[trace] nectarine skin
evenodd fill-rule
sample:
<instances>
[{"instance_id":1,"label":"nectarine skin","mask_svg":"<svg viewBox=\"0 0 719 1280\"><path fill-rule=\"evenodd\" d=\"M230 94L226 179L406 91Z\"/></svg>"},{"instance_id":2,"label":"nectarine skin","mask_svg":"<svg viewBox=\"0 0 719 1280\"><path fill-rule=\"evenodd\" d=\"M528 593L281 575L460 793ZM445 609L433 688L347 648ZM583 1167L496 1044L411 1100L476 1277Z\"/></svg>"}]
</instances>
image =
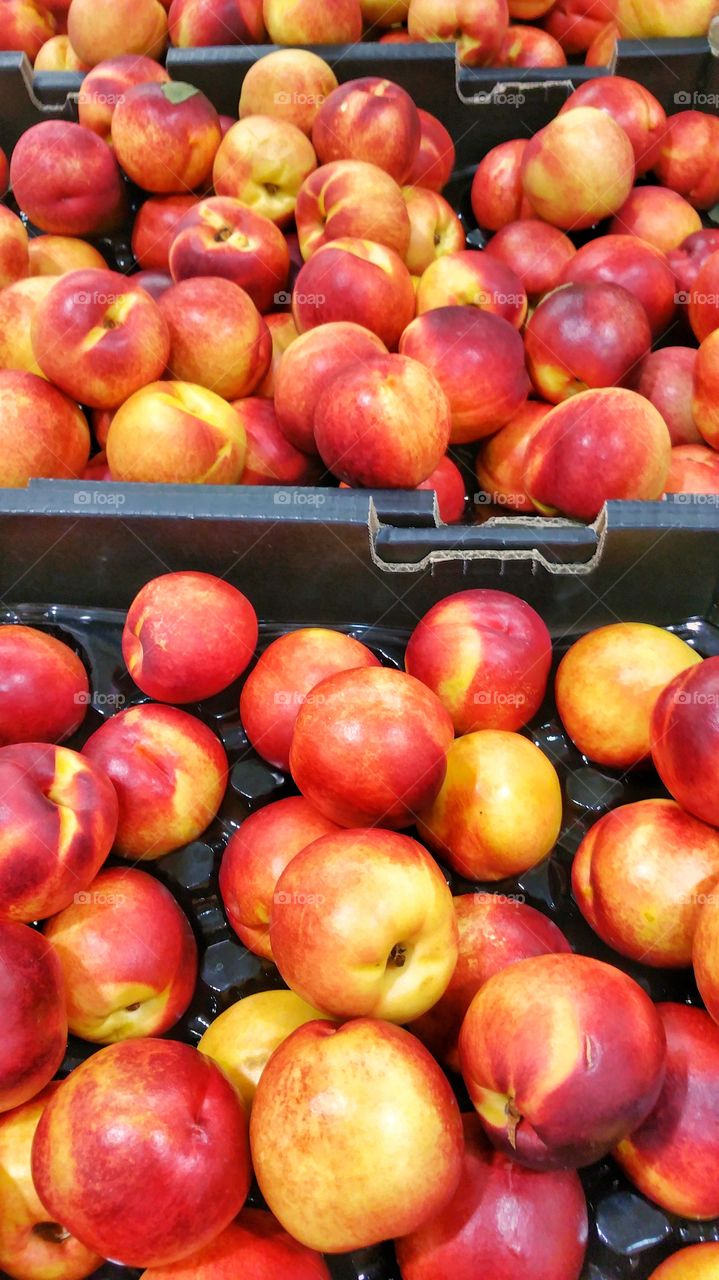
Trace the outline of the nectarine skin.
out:
<instances>
[{"instance_id":1,"label":"nectarine skin","mask_svg":"<svg viewBox=\"0 0 719 1280\"><path fill-rule=\"evenodd\" d=\"M32 372L10 370L0 370L0 485L8 487L25 487L29 480L39 478L78 479L87 464L90 450L90 433L84 414L75 403L44 378ZM41 289L32 291L42 296L44 281L25 281L9 288L20 289L39 284ZM18 317L21 323L28 313L21 306Z\"/></svg>"},{"instance_id":2,"label":"nectarine skin","mask_svg":"<svg viewBox=\"0 0 719 1280\"><path fill-rule=\"evenodd\" d=\"M106 448L111 471L117 480L136 482L159 482L193 484L239 484L244 467L246 443L242 422L232 406L215 393L197 384L184 382L159 381L143 387L126 401L114 414L107 433Z\"/></svg>"},{"instance_id":3,"label":"nectarine skin","mask_svg":"<svg viewBox=\"0 0 719 1280\"><path fill-rule=\"evenodd\" d=\"M459 937L459 952L457 964L445 992L430 1010L412 1023L412 1030L439 1060L455 1071L459 1071L458 1040L463 1019L475 994L493 974L522 959L553 952L570 952L571 946L561 931L549 918L527 904L501 894L479 893L455 895L453 902Z\"/></svg>"},{"instance_id":4,"label":"nectarine skin","mask_svg":"<svg viewBox=\"0 0 719 1280\"><path fill-rule=\"evenodd\" d=\"M25 922L46 919L69 904L77 892L85 889L100 869L112 847L118 820L118 804L112 785L100 767L68 748L36 743L21 743L0 749L0 792L3 808L3 827L0 845L0 913L6 917Z\"/></svg>"},{"instance_id":5,"label":"nectarine skin","mask_svg":"<svg viewBox=\"0 0 719 1280\"><path fill-rule=\"evenodd\" d=\"M531 301L535 302L562 282L562 276L576 254L576 249L569 237L557 228L535 219L527 218L506 223L491 238L484 252L500 260L516 272Z\"/></svg>"},{"instance_id":6,"label":"nectarine skin","mask_svg":"<svg viewBox=\"0 0 719 1280\"><path fill-rule=\"evenodd\" d=\"M578 107L558 116L528 141L522 159L522 181L524 194L539 217L560 228L576 230L589 227L621 208L630 195L635 177L635 159L632 145L626 133L611 117L594 107Z\"/></svg>"},{"instance_id":7,"label":"nectarine skin","mask_svg":"<svg viewBox=\"0 0 719 1280\"><path fill-rule=\"evenodd\" d=\"M48 633L26 626L0 625L0 746L21 742L61 742L75 732L84 718L89 700L89 683L87 673L80 659L71 648ZM48 697L47 692L51 687L53 696Z\"/></svg>"},{"instance_id":8,"label":"nectarine skin","mask_svg":"<svg viewBox=\"0 0 719 1280\"><path fill-rule=\"evenodd\" d=\"M268 960L273 959L269 933L269 922L273 896L278 879L290 860L309 844L340 829L301 796L291 796L267 805L250 815L228 841L220 866L219 885L224 907L230 924L247 948Z\"/></svg>"},{"instance_id":9,"label":"nectarine skin","mask_svg":"<svg viewBox=\"0 0 719 1280\"><path fill-rule=\"evenodd\" d=\"M719 455L714 449L702 444L678 445L672 448L671 464L665 487L666 494L679 493L719 494Z\"/></svg>"},{"instance_id":10,"label":"nectarine skin","mask_svg":"<svg viewBox=\"0 0 719 1280\"><path fill-rule=\"evenodd\" d=\"M653 762L663 783L675 800L696 817L714 826L719 825L719 783L717 745L719 734L719 657L710 657L675 676L664 688L655 703L651 724L651 746Z\"/></svg>"},{"instance_id":11,"label":"nectarine skin","mask_svg":"<svg viewBox=\"0 0 719 1280\"><path fill-rule=\"evenodd\" d=\"M525 347L528 369L538 396L557 404L585 390L627 384L637 363L651 350L652 338L648 315L640 300L626 287L598 280L585 283L565 283L540 302L526 326ZM573 275L575 269L573 260L569 268Z\"/></svg>"},{"instance_id":12,"label":"nectarine skin","mask_svg":"<svg viewBox=\"0 0 719 1280\"><path fill-rule=\"evenodd\" d=\"M167 323L156 302L130 278L112 271L88 269L70 272L60 277L45 298L40 301L32 321L32 339L34 352L44 374L71 398L100 409L115 408L135 392L164 374L170 352L170 335Z\"/></svg>"},{"instance_id":13,"label":"nectarine skin","mask_svg":"<svg viewBox=\"0 0 719 1280\"><path fill-rule=\"evenodd\" d=\"M420 145L412 166L405 180L406 185L416 185L440 192L448 182L454 169L456 157L454 143L445 126L432 114L418 107L418 113L420 120Z\"/></svg>"},{"instance_id":14,"label":"nectarine skin","mask_svg":"<svg viewBox=\"0 0 719 1280\"><path fill-rule=\"evenodd\" d=\"M212 1021L198 1044L198 1050L216 1063L238 1092L248 1112L251 1110L257 1086L266 1065L275 1049L294 1031L308 1022L322 1019L324 1015L304 1001L292 991L284 989L272 989L255 992L238 1000Z\"/></svg>"},{"instance_id":15,"label":"nectarine skin","mask_svg":"<svg viewBox=\"0 0 719 1280\"><path fill-rule=\"evenodd\" d=\"M713 1280L719 1266L719 1243L704 1243L681 1249L673 1254L652 1273L650 1280Z\"/></svg>"},{"instance_id":16,"label":"nectarine skin","mask_svg":"<svg viewBox=\"0 0 719 1280\"><path fill-rule=\"evenodd\" d=\"M0 1116L0 1177L3 1189L3 1211L0 1220L0 1266L6 1275L29 1280L84 1280L103 1265L103 1259L88 1249L68 1233L48 1228L47 1211L39 1199L32 1180L31 1157L33 1138L44 1108L59 1087L59 1082L51 1082L30 1101Z\"/></svg>"},{"instance_id":17,"label":"nectarine skin","mask_svg":"<svg viewBox=\"0 0 719 1280\"><path fill-rule=\"evenodd\" d=\"M627 199L615 213L609 228L610 234L635 235L653 245L665 253L675 250L690 234L700 231L702 227L701 216L683 197L668 188L656 186L640 186L631 191Z\"/></svg>"},{"instance_id":18,"label":"nectarine skin","mask_svg":"<svg viewBox=\"0 0 719 1280\"><path fill-rule=\"evenodd\" d=\"M292 313L300 334L330 322L352 322L367 328L377 336L389 350L396 350L403 331L414 317L416 308L415 290L407 267L395 251L373 241L346 237L322 245L302 267L295 282L292 299Z\"/></svg>"},{"instance_id":19,"label":"nectarine skin","mask_svg":"<svg viewBox=\"0 0 719 1280\"><path fill-rule=\"evenodd\" d=\"M245 463L240 482L244 485L308 485L317 483L322 472L322 465L317 457L311 457L295 448L286 437L279 425L273 399L257 395L234 401L233 406L240 419L246 435L246 448Z\"/></svg>"},{"instance_id":20,"label":"nectarine skin","mask_svg":"<svg viewBox=\"0 0 719 1280\"><path fill-rule=\"evenodd\" d=\"M114 851L122 857L152 860L193 840L205 830L216 815L225 791L228 766L226 754L218 738L203 722L176 708L152 703L144 703L116 714L91 735L82 753L108 775L118 793L120 813Z\"/></svg>"},{"instance_id":21,"label":"nectarine skin","mask_svg":"<svg viewBox=\"0 0 719 1280\"><path fill-rule=\"evenodd\" d=\"M374 829L337 831L315 840L290 859L277 881L270 908L270 941L274 960L286 984L306 1001L334 1018L375 1017L404 1024L425 1013L445 991L457 962L457 928L450 891L439 867L418 842L400 833Z\"/></svg>"},{"instance_id":22,"label":"nectarine skin","mask_svg":"<svg viewBox=\"0 0 719 1280\"><path fill-rule=\"evenodd\" d=\"M377 667L381 665L373 652L353 637L327 628L311 627L289 632L273 641L262 654L244 684L240 699L240 716L249 741L258 753L271 764L285 771L289 770L291 741L300 707L312 701L311 692L319 682L334 674L362 667Z\"/></svg>"},{"instance_id":23,"label":"nectarine skin","mask_svg":"<svg viewBox=\"0 0 719 1280\"><path fill-rule=\"evenodd\" d=\"M160 63L146 56L131 54L122 54L115 57L105 59L99 63L84 77L78 97L78 114L80 124L92 130L107 142L111 141L111 124L115 108L128 88L148 82L167 83L171 76Z\"/></svg>"},{"instance_id":24,"label":"nectarine skin","mask_svg":"<svg viewBox=\"0 0 719 1280\"><path fill-rule=\"evenodd\" d=\"M161 56L167 44L167 17L163 4L156 0L123 0L74 0L68 14L68 32L73 48L86 64L93 66L107 59L127 54L148 56L154 59Z\"/></svg>"},{"instance_id":25,"label":"nectarine skin","mask_svg":"<svg viewBox=\"0 0 719 1280\"><path fill-rule=\"evenodd\" d=\"M697 352L693 348L680 346L662 347L650 353L639 365L633 381L633 389L650 400L664 418L669 431L672 447L701 444L702 439L694 418L692 403Z\"/></svg>"},{"instance_id":26,"label":"nectarine skin","mask_svg":"<svg viewBox=\"0 0 719 1280\"><path fill-rule=\"evenodd\" d=\"M489 1146L477 1115L465 1114L463 1118L465 1145L462 1176L457 1192L440 1214L424 1223L419 1229L397 1241L396 1247L402 1280L434 1280L451 1276L453 1280L472 1280L485 1275L500 1280L520 1280L521 1276L537 1280L579 1280L588 1238L588 1214L580 1177L573 1171L531 1172Z\"/></svg>"},{"instance_id":27,"label":"nectarine skin","mask_svg":"<svg viewBox=\"0 0 719 1280\"><path fill-rule=\"evenodd\" d=\"M231 280L245 289L261 313L271 310L276 303L276 295L284 290L289 272L289 252L283 233L267 218L252 211L231 197L212 197L202 201L186 213L177 226L170 246L169 265L174 281L178 281L197 276L218 276Z\"/></svg>"},{"instance_id":28,"label":"nectarine skin","mask_svg":"<svg viewBox=\"0 0 719 1280\"><path fill-rule=\"evenodd\" d=\"M670 117L663 139L657 162L654 167L658 177L662 184L676 191L698 209L710 209L719 199L719 121L713 114L691 110L678 113Z\"/></svg>"},{"instance_id":29,"label":"nectarine skin","mask_svg":"<svg viewBox=\"0 0 719 1280\"><path fill-rule=\"evenodd\" d=\"M18 204L36 226L49 233L63 235L96 235L116 229L125 215L126 206L125 189L114 154L95 133L81 125L66 121L45 121L27 130L15 146L10 164L10 182Z\"/></svg>"},{"instance_id":30,"label":"nectarine skin","mask_svg":"<svg viewBox=\"0 0 719 1280\"><path fill-rule=\"evenodd\" d=\"M305 1245L333 1253L359 1248L412 1231L447 1205L460 1179L463 1142L460 1114L448 1082L425 1048L408 1032L381 1020L355 1019L339 1027L321 1020L299 1028L276 1050L263 1073L255 1096L251 1119L251 1144L256 1175L265 1200L283 1225Z\"/></svg>"},{"instance_id":31,"label":"nectarine skin","mask_svg":"<svg viewBox=\"0 0 719 1280\"><path fill-rule=\"evenodd\" d=\"M572 884L575 899L591 927L612 949L640 963L663 968L686 968L692 961L692 950L703 901L719 878L719 834L681 809L673 800L653 799L622 806L605 815L591 827L580 845L572 865Z\"/></svg>"},{"instance_id":32,"label":"nectarine skin","mask_svg":"<svg viewBox=\"0 0 719 1280\"><path fill-rule=\"evenodd\" d=\"M2 999L4 1030L0 1052L0 1114L26 1103L46 1086L59 1067L65 1054L67 1038L67 1023L61 966L57 957L40 933L16 921L0 919L0 991Z\"/></svg>"},{"instance_id":33,"label":"nectarine skin","mask_svg":"<svg viewBox=\"0 0 719 1280\"><path fill-rule=\"evenodd\" d=\"M540 428L542 423L553 406L542 402L528 400L517 411L502 429L480 445L476 457L475 466L477 479L482 491L476 496L479 501L508 507L517 512L534 512L536 508L526 493L523 479L526 454L530 441Z\"/></svg>"},{"instance_id":34,"label":"nectarine skin","mask_svg":"<svg viewBox=\"0 0 719 1280\"><path fill-rule=\"evenodd\" d=\"M46 923L43 933L55 950L63 970L70 1032L92 1043L105 1044L143 1036L160 1035L169 1030L185 1012L193 996L197 977L197 948L190 924L170 891L159 880L135 868L114 868L103 870L73 902Z\"/></svg>"},{"instance_id":35,"label":"nectarine skin","mask_svg":"<svg viewBox=\"0 0 719 1280\"><path fill-rule=\"evenodd\" d=\"M520 874L538 864L551 850L561 829L562 801L559 780L553 765L530 740L511 731L488 729L466 734L452 743L447 754L445 781L434 800L420 813L418 828L421 837L442 861L446 861L460 875L471 881L495 881Z\"/></svg>"},{"instance_id":36,"label":"nectarine skin","mask_svg":"<svg viewBox=\"0 0 719 1280\"><path fill-rule=\"evenodd\" d=\"M218 196L233 197L282 228L293 221L299 190L317 168L317 160L313 147L304 132L291 123L268 114L246 117L234 123L224 136L213 165L213 185Z\"/></svg>"},{"instance_id":37,"label":"nectarine skin","mask_svg":"<svg viewBox=\"0 0 719 1280\"><path fill-rule=\"evenodd\" d=\"M331 1280L328 1268L319 1254L306 1248L287 1234L270 1214L262 1210L247 1208L211 1244L187 1258L166 1267L153 1267L143 1273L141 1280L237 1280L237 1276L254 1274L274 1280L290 1277L294 1280Z\"/></svg>"},{"instance_id":38,"label":"nectarine skin","mask_svg":"<svg viewBox=\"0 0 719 1280\"><path fill-rule=\"evenodd\" d=\"M645 1120L620 1142L613 1154L628 1178L641 1193L667 1211L687 1218L704 1220L719 1216L719 1188L713 1172L719 1153L719 1143L714 1119L718 1105L719 1081L719 1028L703 1010L667 1002L656 1006L666 1032L666 1079L655 1106Z\"/></svg>"},{"instance_id":39,"label":"nectarine skin","mask_svg":"<svg viewBox=\"0 0 719 1280\"><path fill-rule=\"evenodd\" d=\"M270 115L294 124L309 136L316 116L324 100L337 86L337 78L329 65L320 57L306 49L281 49L263 56L250 66L242 83L239 106L240 119L252 115Z\"/></svg>"},{"instance_id":40,"label":"nectarine skin","mask_svg":"<svg viewBox=\"0 0 719 1280\"><path fill-rule=\"evenodd\" d=\"M595 107L605 112L626 132L634 149L637 176L641 176L649 170L655 169L665 137L667 122L666 113L657 98L642 84L623 76L610 75L589 80L580 85L570 96L560 110L561 114L583 106Z\"/></svg>"},{"instance_id":41,"label":"nectarine skin","mask_svg":"<svg viewBox=\"0 0 719 1280\"><path fill-rule=\"evenodd\" d=\"M715 330L702 343L696 358L694 373L692 413L701 437L707 444L716 449L719 444L719 330Z\"/></svg>"},{"instance_id":42,"label":"nectarine skin","mask_svg":"<svg viewBox=\"0 0 719 1280\"><path fill-rule=\"evenodd\" d=\"M507 592L483 589L450 594L426 613L410 636L405 657L405 669L432 689L452 716L455 732L461 734L483 729L518 730L534 716L543 700L552 657L551 635L540 616L525 602Z\"/></svg>"},{"instance_id":43,"label":"nectarine skin","mask_svg":"<svg viewBox=\"0 0 719 1280\"><path fill-rule=\"evenodd\" d=\"M272 342L268 328L248 294L231 280L200 277L181 281L165 291L159 301L160 310L168 326L170 338L168 373L177 380L206 387L222 398L232 401L252 394L268 371L272 355ZM208 332L217 335L212 345L206 342Z\"/></svg>"},{"instance_id":44,"label":"nectarine skin","mask_svg":"<svg viewBox=\"0 0 719 1280\"><path fill-rule=\"evenodd\" d=\"M150 196L140 207L134 220L132 232L132 250L140 266L148 270L169 271L169 251L176 229L186 212L200 202L196 194L176 194L161 196Z\"/></svg>"},{"instance_id":45,"label":"nectarine skin","mask_svg":"<svg viewBox=\"0 0 719 1280\"><path fill-rule=\"evenodd\" d=\"M563 268L560 284L580 284L601 283L618 285L626 289L643 304L654 338L664 334L675 315L676 279L664 253L634 236L604 235L583 246Z\"/></svg>"},{"instance_id":46,"label":"nectarine skin","mask_svg":"<svg viewBox=\"0 0 719 1280\"><path fill-rule=\"evenodd\" d=\"M502 317L471 306L443 306L418 316L405 330L400 340L400 353L425 365L435 377L447 397L451 415L451 443L456 444L466 443L491 435L510 420L526 400L531 386L526 372L522 340L513 325Z\"/></svg>"},{"instance_id":47,"label":"nectarine skin","mask_svg":"<svg viewBox=\"0 0 719 1280\"><path fill-rule=\"evenodd\" d=\"M314 688L314 696L299 709L289 757L292 775L301 793L330 819L345 827L367 827L376 824L392 828L411 826L419 809L435 798L445 776L447 751L454 738L451 719L436 695L412 677L388 668L369 667L330 676Z\"/></svg>"},{"instance_id":48,"label":"nectarine skin","mask_svg":"<svg viewBox=\"0 0 719 1280\"><path fill-rule=\"evenodd\" d=\"M369 161L386 170L399 183L405 182L419 150L421 135L421 126L417 108L407 92L396 83L377 77L365 77L345 82L331 92L322 104L313 124L312 141L321 164L349 158Z\"/></svg>"},{"instance_id":49,"label":"nectarine skin","mask_svg":"<svg viewBox=\"0 0 719 1280\"><path fill-rule=\"evenodd\" d=\"M697 902L704 902L699 911L693 942L692 961L698 988L708 1011L715 1022L719 1022L719 892L707 892L695 895ZM713 886L706 885L705 890L715 887L719 879L715 877Z\"/></svg>"},{"instance_id":50,"label":"nectarine skin","mask_svg":"<svg viewBox=\"0 0 719 1280\"><path fill-rule=\"evenodd\" d=\"M666 1041L660 1014L640 986L620 970L583 955L553 954L522 960L495 974L474 997L463 1023L459 1044L462 1075L490 1140L507 1155L535 1169L577 1168L593 1163L645 1120L658 1100L665 1075ZM514 1030L511 1039L505 1034L509 1020Z\"/></svg>"},{"instance_id":51,"label":"nectarine skin","mask_svg":"<svg viewBox=\"0 0 719 1280\"><path fill-rule=\"evenodd\" d=\"M262 0L173 0L168 6L168 20L171 43L178 47L197 47L242 44L261 44L266 37L262 8Z\"/></svg>"},{"instance_id":52,"label":"nectarine skin","mask_svg":"<svg viewBox=\"0 0 719 1280\"><path fill-rule=\"evenodd\" d=\"M380 338L359 324L339 321L322 324L299 335L282 358L275 379L275 408L279 426L292 445L308 454L316 453L314 423L316 406L322 394L339 371L354 363L361 363L378 354L385 354L387 349Z\"/></svg>"},{"instance_id":53,"label":"nectarine skin","mask_svg":"<svg viewBox=\"0 0 719 1280\"><path fill-rule=\"evenodd\" d=\"M391 176L374 164L356 160L343 160L323 165L305 179L298 193L295 214L300 246L304 260L309 259L318 247L333 240L349 237L370 239L394 250L400 257L405 258L410 242L410 220L401 189Z\"/></svg>"},{"instance_id":54,"label":"nectarine skin","mask_svg":"<svg viewBox=\"0 0 719 1280\"><path fill-rule=\"evenodd\" d=\"M258 628L257 616L248 599L230 583L211 574L186 571L163 575L148 582L134 599L128 611L122 638L123 656L134 681L153 700L175 703L196 702L214 696L235 681L250 662L257 644Z\"/></svg>"},{"instance_id":55,"label":"nectarine skin","mask_svg":"<svg viewBox=\"0 0 719 1280\"><path fill-rule=\"evenodd\" d=\"M556 708L570 737L581 752L596 763L617 769L626 769L647 760L651 749L651 720L657 700L665 687L676 676L701 662L700 655L680 638L663 628L642 623L622 622L595 629L575 641L560 662L555 683Z\"/></svg>"},{"instance_id":56,"label":"nectarine skin","mask_svg":"<svg viewBox=\"0 0 719 1280\"><path fill-rule=\"evenodd\" d=\"M501 143L490 150L481 160L473 178L470 195L473 212L480 227L490 231L496 231L511 222L524 218L533 218L533 209L524 195L521 168L527 145L527 139L517 139Z\"/></svg>"},{"instance_id":57,"label":"nectarine skin","mask_svg":"<svg viewBox=\"0 0 719 1280\"><path fill-rule=\"evenodd\" d=\"M316 446L322 460L334 475L350 484L383 488L412 488L428 478L446 453L451 434L451 414L449 401L438 379L424 364L403 354L374 357L339 371L318 401L314 421Z\"/></svg>"},{"instance_id":58,"label":"nectarine skin","mask_svg":"<svg viewBox=\"0 0 719 1280\"><path fill-rule=\"evenodd\" d=\"M149 1038L128 1041L102 1049L75 1069L51 1099L40 1120L33 1147L32 1169L35 1185L50 1214L101 1255L139 1268L173 1262L212 1241L234 1218L245 1201L251 1178L246 1115L237 1095L215 1065L189 1045Z\"/></svg>"},{"instance_id":59,"label":"nectarine skin","mask_svg":"<svg viewBox=\"0 0 719 1280\"><path fill-rule=\"evenodd\" d=\"M572 396L548 415L528 444L523 478L526 492L540 511L549 514L559 511L568 516L590 521L596 518L605 502L612 499L657 499L662 495L669 468L671 444L665 421L651 403L632 391L621 388L592 389Z\"/></svg>"}]
</instances>

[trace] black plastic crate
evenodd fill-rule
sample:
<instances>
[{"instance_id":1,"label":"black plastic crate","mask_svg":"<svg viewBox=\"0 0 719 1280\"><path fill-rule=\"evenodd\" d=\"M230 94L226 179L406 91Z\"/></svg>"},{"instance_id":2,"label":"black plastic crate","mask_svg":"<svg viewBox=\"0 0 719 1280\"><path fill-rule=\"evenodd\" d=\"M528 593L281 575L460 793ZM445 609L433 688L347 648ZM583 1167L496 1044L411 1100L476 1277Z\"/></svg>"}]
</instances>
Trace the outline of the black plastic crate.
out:
<instances>
[{"instance_id":1,"label":"black plastic crate","mask_svg":"<svg viewBox=\"0 0 719 1280\"><path fill-rule=\"evenodd\" d=\"M69 745L79 746L113 708L145 700L125 672L119 644L124 613L139 586L159 573L192 567L224 576L249 596L261 617L260 649L285 629L307 624L328 625L348 631L373 648L385 664L401 665L407 636L425 610L451 592L471 587L494 587L515 592L537 608L551 628L557 657L575 635L620 618L669 625L705 655L719 653L719 514L695 502L646 507L641 504L610 504L598 529L578 529L570 546L562 525L546 521L541 549L525 538L517 521L504 530L488 525L465 531L459 546L436 548L437 530L405 530L380 520L368 494L327 492L313 520L294 509L279 516L271 491L254 492L244 519L232 516L227 488L192 494L180 486L163 490L160 511L153 486L136 486L118 506L108 506L103 485L77 487L64 482L38 482L11 498L0 493L0 622L18 621L50 630L78 650L90 673L93 692L115 696L93 701L84 725ZM191 708L220 734L230 757L230 783L219 817L197 842L144 867L167 884L190 917L200 948L200 976L191 1009L167 1035L196 1043L210 1020L242 995L283 985L274 967L246 952L225 921L217 884L218 865L226 839L248 813L292 790L291 782L259 759L247 744L238 715L239 682L221 695ZM586 925L571 898L568 867L583 833L606 809L663 790L652 773L635 780L588 764L564 736L550 696L525 732L554 759L561 776L565 800L564 828L553 853L543 864L517 879L481 888L518 894L556 920L576 948L610 960L636 977L654 998L698 1002L690 971L666 972L637 966L608 951ZM688 1223L665 1214L632 1189L610 1159L582 1172L590 1209L590 1244L582 1280L645 1280L662 1259L687 1243L719 1239L719 1222ZM401 1280L390 1244L329 1260L335 1280ZM63 1070L70 1069L97 1047L72 1039ZM135 1280L141 1272L107 1264L95 1280ZM466 892L475 887L451 876L453 891Z\"/></svg>"},{"instance_id":2,"label":"black plastic crate","mask_svg":"<svg viewBox=\"0 0 719 1280\"><path fill-rule=\"evenodd\" d=\"M719 92L719 31L715 38L619 41L612 68L585 67L581 63L553 69L511 68L465 68L458 64L453 46L439 43L394 44L362 43L346 46L315 46L315 51L331 64L340 82L366 75L381 75L402 85L422 108L435 114L451 132L457 145L459 166L476 163L491 147L514 136L530 135L550 121L572 91L585 81L611 72L638 80L651 90L668 112L692 105L712 110L713 95ZM83 78L80 73L34 73L23 54L0 53L0 145L11 148L24 130L45 117L76 119L75 97ZM221 113L236 114L242 81L249 67L275 45L169 49L166 62L173 79L188 81L204 91Z\"/></svg>"},{"instance_id":3,"label":"black plastic crate","mask_svg":"<svg viewBox=\"0 0 719 1280\"><path fill-rule=\"evenodd\" d=\"M531 135L551 121L578 84L608 74L610 69L573 66L544 71L540 81L535 69L469 69L459 66L452 45L362 43L351 46L320 46L315 50L331 63L340 81L378 72L404 86L419 105L443 120L457 146L457 169L445 193L464 221L470 247L484 243L470 210L469 191L474 166L494 145L512 138ZM646 42L619 41L615 71L643 81L658 96L669 113L687 108L686 97L704 110L719 99L719 61L708 39ZM34 73L23 53L0 53L0 145L9 155L21 135L34 124L51 119L77 120L77 100L83 77L76 73ZM271 46L229 46L197 49L169 49L166 64L174 79L189 81L205 92L220 112L236 114L244 74ZM433 531L429 542L439 552L448 546L471 546L472 526L437 526L432 497L417 491L386 490L376 493L377 507L399 526ZM516 539L541 553L546 541L574 548L592 537L570 520L510 517ZM119 270L130 270L133 262L127 230L99 243L110 264ZM290 490L284 513L288 517L317 509L319 490L305 487ZM230 513L251 517L256 505L251 486L235 486L224 500ZM211 501L193 487L185 508L190 515ZM173 486L155 486L151 505L163 510ZM470 498L477 488L471 466L464 465ZM113 487L126 503L134 486L120 485ZM647 520L660 520L655 503L647 505ZM453 456L466 465L468 450L452 450ZM626 514L631 504L618 504Z\"/></svg>"}]
</instances>

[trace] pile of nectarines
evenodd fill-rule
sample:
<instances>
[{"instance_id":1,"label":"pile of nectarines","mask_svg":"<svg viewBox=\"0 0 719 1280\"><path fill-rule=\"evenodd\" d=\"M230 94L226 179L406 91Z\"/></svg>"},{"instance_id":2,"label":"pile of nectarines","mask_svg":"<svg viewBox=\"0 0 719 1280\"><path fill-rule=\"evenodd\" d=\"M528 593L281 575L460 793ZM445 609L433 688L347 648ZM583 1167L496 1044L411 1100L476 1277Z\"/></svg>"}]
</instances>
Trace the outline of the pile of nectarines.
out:
<instances>
[{"instance_id":1,"label":"pile of nectarines","mask_svg":"<svg viewBox=\"0 0 719 1280\"><path fill-rule=\"evenodd\" d=\"M374 76L338 84L331 66L308 50L282 49L259 58L243 80L236 121L220 116L204 93L176 81L144 51L113 52L86 75L79 97L79 123L49 120L27 130L9 158L13 205L0 206L0 484L18 486L35 477L205 484L340 484L348 487L434 489L443 521L463 519L474 466L476 518L505 510L594 520L607 499L655 499L676 491L719 495L719 232L701 221L719 198L719 121L691 109L669 117L649 91L626 78L606 75L585 83L570 96L557 117L531 138L502 142L482 157L471 181L471 204L485 248L467 248L466 225L442 193L454 170L455 150L448 132L398 85ZM129 224L136 272L111 270L112 237Z\"/></svg>"},{"instance_id":2,"label":"pile of nectarines","mask_svg":"<svg viewBox=\"0 0 719 1280\"><path fill-rule=\"evenodd\" d=\"M552 677L553 637L532 605L499 590L467 590L440 600L417 623L397 667L352 634L319 626L284 631L258 650L258 617L242 591L212 575L191 571L165 574L141 588L122 623L125 698L108 699L66 638L18 622L0 626L0 982L5 1030L0 1053L0 1270L14 1280L83 1280L109 1259L155 1280L330 1280L332 1257L394 1241L401 1280L580 1280L587 1260L589 1210L578 1171L612 1159L653 1212L698 1222L718 1216L716 1110L719 1100L719 657L704 658L677 633L644 623L608 624L567 644ZM213 939L221 912L257 967L251 989L187 1023L186 1016L207 973L207 897L193 919L168 867L211 828ZM550 895L537 910L521 892L549 857L570 890L565 853L577 845L568 770L612 769L572 861L571 887L579 912L559 913ZM228 820L223 797L239 739L227 731L240 680L241 752L284 788ZM652 1280L716 1280L717 1246L710 1242L666 1256ZM652 974L692 968L704 1006L654 998ZM645 798L616 805L634 776ZM253 1174L267 1208L246 1207ZM546 720L550 680L559 721ZM69 1030L75 1045L58 1081Z\"/></svg>"},{"instance_id":3,"label":"pile of nectarines","mask_svg":"<svg viewBox=\"0 0 719 1280\"><path fill-rule=\"evenodd\" d=\"M576 0L324 0L324 4L313 0L4 0L0 14L0 48L23 50L39 70L82 71L107 57L127 53L160 56L168 42L179 47L269 43L279 45L354 44L362 38L390 42L436 41L455 44L461 61L468 66L565 66L568 55L584 54L587 65L608 65L619 37L647 38L704 36L716 9L715 0Z\"/></svg>"}]
</instances>

